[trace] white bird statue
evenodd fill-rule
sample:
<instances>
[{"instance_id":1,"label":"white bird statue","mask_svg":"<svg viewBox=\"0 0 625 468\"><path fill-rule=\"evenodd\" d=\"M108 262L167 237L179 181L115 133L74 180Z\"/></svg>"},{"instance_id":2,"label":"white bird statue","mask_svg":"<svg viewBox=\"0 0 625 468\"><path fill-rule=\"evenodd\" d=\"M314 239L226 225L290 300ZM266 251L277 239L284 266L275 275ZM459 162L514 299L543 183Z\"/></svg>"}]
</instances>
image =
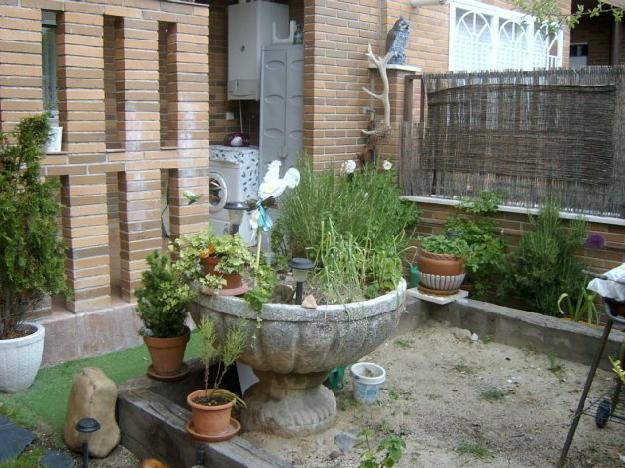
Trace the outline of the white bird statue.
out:
<instances>
[{"instance_id":1,"label":"white bird statue","mask_svg":"<svg viewBox=\"0 0 625 468\"><path fill-rule=\"evenodd\" d=\"M275 160L268 164L268 169L259 188L258 195L259 201L257 204L257 208L252 214L250 218L250 223L253 231L257 231L257 247L256 264L259 265L262 231L268 231L272 226L272 222L265 209L263 202L269 198L276 198L282 195L287 188L294 188L299 185L300 179L300 174L298 170L294 168L289 168L285 173L284 177L280 178L280 169L282 162Z\"/></svg>"},{"instance_id":2,"label":"white bird statue","mask_svg":"<svg viewBox=\"0 0 625 468\"><path fill-rule=\"evenodd\" d=\"M261 201L269 197L277 198L288 188L294 188L300 183L300 174L298 170L294 168L291 168L287 170L283 178L279 176L281 164L282 164L279 160L274 160L268 165L268 169L259 188L258 195Z\"/></svg>"}]
</instances>

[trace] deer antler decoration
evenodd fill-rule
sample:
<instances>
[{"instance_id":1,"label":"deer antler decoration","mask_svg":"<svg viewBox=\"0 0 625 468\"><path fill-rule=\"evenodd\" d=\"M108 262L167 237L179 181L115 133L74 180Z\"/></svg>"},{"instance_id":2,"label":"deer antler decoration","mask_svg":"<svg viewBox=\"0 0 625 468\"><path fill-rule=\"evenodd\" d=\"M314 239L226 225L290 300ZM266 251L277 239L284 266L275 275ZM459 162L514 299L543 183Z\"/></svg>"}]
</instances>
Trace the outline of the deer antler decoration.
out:
<instances>
[{"instance_id":1,"label":"deer antler decoration","mask_svg":"<svg viewBox=\"0 0 625 468\"><path fill-rule=\"evenodd\" d=\"M362 88L369 96L382 102L384 106L384 121L377 124L375 130L362 130L363 134L371 136L383 136L391 129L390 115L389 82L387 72L387 64L394 55L394 51L389 51L385 57L376 57L373 53L371 45L370 43L368 47L367 57L376 65L383 83L383 89L381 94L378 94L364 87Z\"/></svg>"}]
</instances>

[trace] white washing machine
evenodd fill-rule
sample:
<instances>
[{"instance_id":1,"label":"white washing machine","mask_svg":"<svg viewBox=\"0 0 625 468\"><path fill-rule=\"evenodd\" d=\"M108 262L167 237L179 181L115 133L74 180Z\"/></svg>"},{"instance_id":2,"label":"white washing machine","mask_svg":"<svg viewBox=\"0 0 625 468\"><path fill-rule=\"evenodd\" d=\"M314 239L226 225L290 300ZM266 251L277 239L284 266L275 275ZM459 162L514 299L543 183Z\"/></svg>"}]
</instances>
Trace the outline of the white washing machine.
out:
<instances>
[{"instance_id":1,"label":"white washing machine","mask_svg":"<svg viewBox=\"0 0 625 468\"><path fill-rule=\"evenodd\" d=\"M209 220L214 233L218 235L231 231L228 211L223 206L228 202L244 202L250 199L256 199L259 185L259 152L257 147L232 147L215 145L210 147L209 178L209 198L210 202L209 213ZM254 245L255 241L249 221L250 217L249 213L245 212L238 232L248 245Z\"/></svg>"}]
</instances>

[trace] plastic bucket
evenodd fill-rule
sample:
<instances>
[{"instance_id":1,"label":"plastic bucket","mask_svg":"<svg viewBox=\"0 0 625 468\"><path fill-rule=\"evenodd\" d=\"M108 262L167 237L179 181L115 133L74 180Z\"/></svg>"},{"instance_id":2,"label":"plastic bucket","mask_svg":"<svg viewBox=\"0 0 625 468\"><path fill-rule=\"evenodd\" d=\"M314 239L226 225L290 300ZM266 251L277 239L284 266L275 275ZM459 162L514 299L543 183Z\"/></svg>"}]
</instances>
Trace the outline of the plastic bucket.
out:
<instances>
[{"instance_id":1,"label":"plastic bucket","mask_svg":"<svg viewBox=\"0 0 625 468\"><path fill-rule=\"evenodd\" d=\"M351 372L354 379L353 395L355 400L364 404L370 405L376 402L379 394L379 389L385 381L386 375L384 368L376 364L367 362L361 362L351 366Z\"/></svg>"}]
</instances>

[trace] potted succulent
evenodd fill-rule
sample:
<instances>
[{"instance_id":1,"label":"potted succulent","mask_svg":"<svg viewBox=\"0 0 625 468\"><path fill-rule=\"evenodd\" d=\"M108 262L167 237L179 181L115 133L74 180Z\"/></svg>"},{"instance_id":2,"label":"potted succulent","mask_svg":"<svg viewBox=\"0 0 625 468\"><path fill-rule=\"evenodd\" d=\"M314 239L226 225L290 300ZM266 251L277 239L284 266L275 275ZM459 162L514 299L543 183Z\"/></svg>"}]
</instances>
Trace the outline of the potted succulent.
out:
<instances>
[{"instance_id":1,"label":"potted succulent","mask_svg":"<svg viewBox=\"0 0 625 468\"><path fill-rule=\"evenodd\" d=\"M245 293L249 288L242 280L241 272L250 266L253 261L253 256L243 240L238 234L227 234L220 236L216 236L212 238L204 251L200 252L200 256L204 271L205 276L204 286L222 295L239 295Z\"/></svg>"},{"instance_id":2,"label":"potted succulent","mask_svg":"<svg viewBox=\"0 0 625 468\"><path fill-rule=\"evenodd\" d=\"M204 318L199 325L199 332L201 343L200 358L204 366L204 388L190 393L187 397L187 402L192 411L192 419L186 425L187 431L196 439L211 442L217 442L227 440L235 436L240 430L240 423L231 417L233 407L237 405L245 406L244 402L235 394L219 387L229 367L233 365L242 352L246 345L248 335L244 327L238 324L229 329L222 343L218 345L214 325L208 318ZM209 389L210 367L218 357L222 357L212 388Z\"/></svg>"},{"instance_id":3,"label":"potted succulent","mask_svg":"<svg viewBox=\"0 0 625 468\"><path fill-rule=\"evenodd\" d=\"M190 335L189 329L185 324L187 303L194 297L195 292L186 281L176 264L172 263L168 256L158 251L154 251L147 259L150 268L142 274L143 285L135 291L138 300L137 311L145 326L140 330L153 362L148 369L148 376L161 380L175 380L181 378L189 371L183 363L184 354Z\"/></svg>"},{"instance_id":4,"label":"potted succulent","mask_svg":"<svg viewBox=\"0 0 625 468\"><path fill-rule=\"evenodd\" d=\"M426 294L441 295L452 295L457 293L465 277L465 262L470 250L468 245L464 239L451 235L435 235L421 239L417 263L420 272L419 289Z\"/></svg>"},{"instance_id":5,"label":"potted succulent","mask_svg":"<svg viewBox=\"0 0 625 468\"><path fill-rule=\"evenodd\" d=\"M0 391L13 392L27 389L34 380L42 360L45 330L41 324L23 322L24 315L46 295L66 293L65 276L65 250L62 240L58 235L57 219L60 209L58 181L41 179L40 168L43 147L48 138L49 126L48 117L44 114L23 119L12 133L0 133L0 240L0 343Z\"/></svg>"}]
</instances>

